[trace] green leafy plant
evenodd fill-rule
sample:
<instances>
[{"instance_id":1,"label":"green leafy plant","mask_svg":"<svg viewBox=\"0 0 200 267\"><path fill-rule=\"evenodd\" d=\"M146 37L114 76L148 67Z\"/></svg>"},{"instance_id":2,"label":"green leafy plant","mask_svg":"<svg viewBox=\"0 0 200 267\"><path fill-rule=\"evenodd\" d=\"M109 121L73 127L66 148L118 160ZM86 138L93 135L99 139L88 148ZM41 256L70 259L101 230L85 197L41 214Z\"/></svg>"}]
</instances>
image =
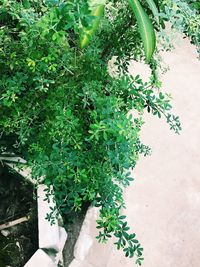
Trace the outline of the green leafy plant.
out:
<instances>
[{"instance_id":1,"label":"green leafy plant","mask_svg":"<svg viewBox=\"0 0 200 267\"><path fill-rule=\"evenodd\" d=\"M151 58L155 49L155 45L156 41L155 34L152 23L151 22L148 16L138 0L128 0L128 2L134 13L139 27L139 31L144 45L145 53L148 62ZM101 1L100 0L96 1L92 1L92 4L90 4L90 8L92 9L91 15L94 17L92 23L89 28L90 29L84 29L81 35L80 45L82 49L83 48L87 45L92 37L96 31L98 27L102 16L103 16L105 4L106 2L105 0ZM153 0L147 0L147 2L150 8L155 16L156 18L158 15L158 11L156 6Z\"/></svg>"},{"instance_id":2,"label":"green leafy plant","mask_svg":"<svg viewBox=\"0 0 200 267\"><path fill-rule=\"evenodd\" d=\"M171 25L171 32L178 31L189 37L191 41L194 45L196 45L198 53L200 53L200 16L199 12L198 1L195 1L195 6L193 1L188 1L172 0L174 1L168 0L166 0L162 2L163 12L160 12L160 17L164 20L169 21ZM160 33L159 33L162 38L169 43L171 42L170 36L166 36L165 29L162 29Z\"/></svg>"},{"instance_id":3,"label":"green leafy plant","mask_svg":"<svg viewBox=\"0 0 200 267\"><path fill-rule=\"evenodd\" d=\"M121 210L125 205L123 198L123 189L133 182L132 172L140 155L148 155L151 149L140 142L140 131L144 123L142 114L146 111L158 117L164 117L172 130L178 133L181 129L179 118L171 113L171 96L161 92L157 71L161 63L154 56L155 39L153 25L159 35L162 30L158 21L169 20L175 28L176 24L166 11L166 0L158 1L159 16L153 1L133 1L113 0L105 3L104 16L100 15L101 19L97 18L98 14L91 14L91 3L84 0L61 1L57 0L35 1L0 0L0 92L0 134L1 153L12 153L25 159L32 170L33 178L38 179L43 176L48 187L46 194L47 202L53 190L57 208L47 215L47 219L53 224L58 212L66 219L72 211L79 212L86 203L99 207L99 218L97 222L99 233L97 239L101 242L105 242L114 235L116 248L123 250L127 257L136 257L136 263L140 265L143 259L141 245L134 234L130 232L126 219ZM149 62L152 73L149 81L144 83L138 75L131 76L128 71L130 59ZM196 15L194 15L194 24L191 31L188 20L182 20L183 31L197 43L199 39L196 30ZM188 14L196 14L196 8L184 1ZM113 75L108 66L108 61L114 58L116 71Z\"/></svg>"}]
</instances>

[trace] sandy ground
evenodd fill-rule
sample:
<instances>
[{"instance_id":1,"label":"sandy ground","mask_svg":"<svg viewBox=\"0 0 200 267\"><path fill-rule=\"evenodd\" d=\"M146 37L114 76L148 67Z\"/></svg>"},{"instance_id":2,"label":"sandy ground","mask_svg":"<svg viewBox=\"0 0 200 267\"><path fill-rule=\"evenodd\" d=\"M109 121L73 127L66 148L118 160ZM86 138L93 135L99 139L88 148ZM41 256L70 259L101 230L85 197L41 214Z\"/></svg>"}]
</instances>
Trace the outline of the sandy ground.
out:
<instances>
[{"instance_id":1,"label":"sandy ground","mask_svg":"<svg viewBox=\"0 0 200 267\"><path fill-rule=\"evenodd\" d=\"M164 91L165 90L172 93L174 99L173 104L174 108L174 112L180 116L183 128L181 135L177 135L170 131L168 126L165 121L146 114L146 123L142 132L142 140L152 148L153 154L149 157L141 158L134 172L135 180L131 187L126 191L125 196L127 207L125 212L132 230L136 233L144 248L144 256L145 260L142 267L200 267L200 63L197 59L197 55L194 49L187 40L182 40L173 52L163 54L165 62L170 66L170 70L162 77ZM133 260L125 258L111 243L104 245L98 244L94 237L96 232L95 227L95 219L97 215L95 210L90 210L85 226L85 236L81 237L75 251L76 259L71 267L79 266L80 267L126 267L135 266ZM138 71L146 72L144 68L139 66ZM147 71L144 75L148 75ZM132 68L134 72L134 65Z\"/></svg>"}]
</instances>

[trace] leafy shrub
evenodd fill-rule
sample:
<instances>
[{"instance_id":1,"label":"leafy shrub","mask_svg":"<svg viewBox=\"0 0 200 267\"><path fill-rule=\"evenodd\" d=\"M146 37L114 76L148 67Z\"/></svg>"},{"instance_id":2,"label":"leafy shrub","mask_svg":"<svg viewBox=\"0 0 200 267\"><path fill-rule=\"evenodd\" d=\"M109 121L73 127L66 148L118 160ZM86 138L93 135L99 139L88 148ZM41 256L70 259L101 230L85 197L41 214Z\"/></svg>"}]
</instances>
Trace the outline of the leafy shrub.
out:
<instances>
[{"instance_id":1,"label":"leafy shrub","mask_svg":"<svg viewBox=\"0 0 200 267\"><path fill-rule=\"evenodd\" d=\"M116 239L115 243L118 249L123 249L126 256L131 257L136 255L136 263L141 264L143 249L134 234L130 233L124 215L121 214L121 208L125 206L123 198L123 188L129 185L133 180L130 172L135 166L140 154L148 155L151 150L140 141L140 131L143 124L143 114L145 110L159 117L164 116L171 129L178 133L181 129L179 118L170 113L172 107L170 103L171 96L161 92L157 73L160 63L154 57L149 62L152 72L149 82L143 82L137 74L134 78L128 72L128 67L131 59L142 61L146 59L135 17L125 1L112 0L107 3L105 9L105 14L102 18L96 33L84 49L80 49L79 44L80 29L84 27L91 29L94 18L91 14L88 2L83 0L64 1L58 0L39 1L33 0L18 1L14 0L0 0L0 71L1 75L0 86L1 93L0 104L0 115L1 153L12 152L26 159L28 165L32 167L32 174L35 179L44 176L46 185L53 185L58 210L65 217L71 210L80 211L85 201L100 208L97 224L99 231L97 239L101 242L106 242L113 234ZM186 2L180 1L164 1L159 1L160 21L170 20L174 27L180 27L197 44L199 37L196 29L199 19L194 8ZM161 32L163 23L158 24L157 19L144 1L143 6L157 31ZM111 75L108 69L108 61L116 56L115 64L118 70L116 75ZM46 218L53 223L57 213L55 209ZM174 4L185 8L182 14L182 9L174 10ZM47 192L47 200L52 191L50 186ZM183 17L186 11L190 18ZM180 17L179 22L172 18ZM193 19L191 23L190 15Z\"/></svg>"}]
</instances>

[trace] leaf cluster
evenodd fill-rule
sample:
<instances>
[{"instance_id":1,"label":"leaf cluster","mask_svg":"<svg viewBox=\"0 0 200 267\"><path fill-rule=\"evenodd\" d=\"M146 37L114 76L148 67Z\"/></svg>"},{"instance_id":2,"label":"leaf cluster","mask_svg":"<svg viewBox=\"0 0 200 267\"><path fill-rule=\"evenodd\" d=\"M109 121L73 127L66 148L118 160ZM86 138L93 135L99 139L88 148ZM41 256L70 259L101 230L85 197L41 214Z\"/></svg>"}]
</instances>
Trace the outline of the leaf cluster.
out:
<instances>
[{"instance_id":1,"label":"leaf cluster","mask_svg":"<svg viewBox=\"0 0 200 267\"><path fill-rule=\"evenodd\" d=\"M178 133L181 129L178 117L171 114L171 95L162 93L157 87L158 80L152 71L152 79L145 84L139 76L133 77L128 74L129 59L143 60L144 56L142 45L134 17L124 1L110 1L106 8L105 16L95 36L89 46L83 50L78 47L80 28L89 26L93 19L89 10L87 1L81 0L66 1L54 0L43 1L29 0L24 1L8 0L0 0L0 71L1 75L0 84L0 137L1 153L13 153L24 158L32 169L32 176L36 179L45 177L44 183L49 186L46 192L46 201L54 193L57 209L53 210L47 215L47 219L53 223L59 211L65 218L73 211L80 211L85 203L90 203L99 208L99 219L96 226L100 229L98 240L104 242L113 235L116 239L115 245L118 249L122 249L127 257L136 256L136 264L142 264L142 248L134 233L130 233L125 218L121 213L121 209L125 206L123 198L123 189L133 181L132 173L140 154L148 155L151 151L149 147L140 142L140 133L143 123L143 113L147 111L159 117L165 117L171 128ZM117 76L111 75L108 68L108 61L112 56L116 56ZM152 62L151 67L156 69L156 62Z\"/></svg>"}]
</instances>

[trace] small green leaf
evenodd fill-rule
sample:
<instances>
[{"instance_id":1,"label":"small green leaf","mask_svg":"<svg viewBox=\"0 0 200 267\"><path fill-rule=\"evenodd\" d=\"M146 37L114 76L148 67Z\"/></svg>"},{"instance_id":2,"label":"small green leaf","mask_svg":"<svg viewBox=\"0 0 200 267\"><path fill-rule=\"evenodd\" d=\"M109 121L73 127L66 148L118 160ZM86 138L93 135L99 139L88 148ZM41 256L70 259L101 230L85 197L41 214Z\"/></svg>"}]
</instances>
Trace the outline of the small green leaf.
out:
<instances>
[{"instance_id":1,"label":"small green leaf","mask_svg":"<svg viewBox=\"0 0 200 267\"><path fill-rule=\"evenodd\" d=\"M126 217L127 216L123 215L119 217L119 220L122 220L126 218Z\"/></svg>"},{"instance_id":2,"label":"small green leaf","mask_svg":"<svg viewBox=\"0 0 200 267\"><path fill-rule=\"evenodd\" d=\"M24 8L28 9L29 8L31 7L29 1L30 0L23 0L23 4Z\"/></svg>"},{"instance_id":3,"label":"small green leaf","mask_svg":"<svg viewBox=\"0 0 200 267\"><path fill-rule=\"evenodd\" d=\"M138 240L134 239L130 240L134 243L139 243Z\"/></svg>"}]
</instances>

